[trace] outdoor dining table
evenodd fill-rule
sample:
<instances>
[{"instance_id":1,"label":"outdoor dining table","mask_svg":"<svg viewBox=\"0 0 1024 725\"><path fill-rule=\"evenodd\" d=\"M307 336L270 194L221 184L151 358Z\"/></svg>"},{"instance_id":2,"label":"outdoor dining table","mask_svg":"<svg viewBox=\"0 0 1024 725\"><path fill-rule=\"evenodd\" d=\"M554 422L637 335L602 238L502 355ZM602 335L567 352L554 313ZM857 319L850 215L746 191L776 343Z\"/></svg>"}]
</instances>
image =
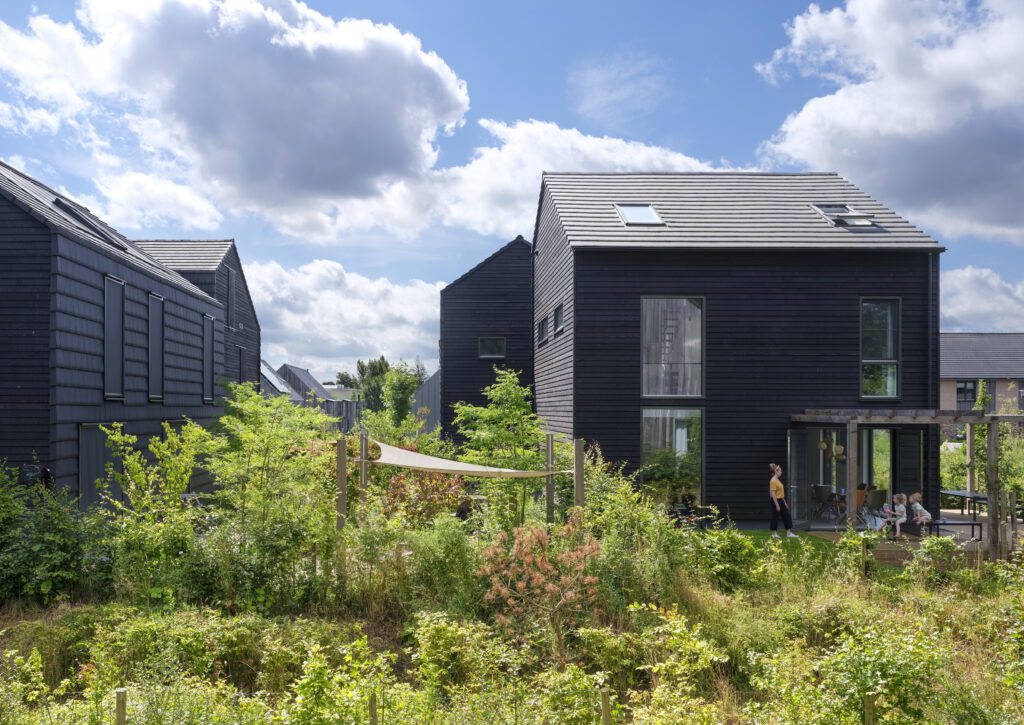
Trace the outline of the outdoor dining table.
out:
<instances>
[{"instance_id":1,"label":"outdoor dining table","mask_svg":"<svg viewBox=\"0 0 1024 725\"><path fill-rule=\"evenodd\" d=\"M987 505L987 495L982 493L973 492L964 490L940 490L940 494L956 497L961 499L961 515L963 515L966 507L966 511L971 514L974 521L977 520L978 507L982 505Z\"/></svg>"}]
</instances>

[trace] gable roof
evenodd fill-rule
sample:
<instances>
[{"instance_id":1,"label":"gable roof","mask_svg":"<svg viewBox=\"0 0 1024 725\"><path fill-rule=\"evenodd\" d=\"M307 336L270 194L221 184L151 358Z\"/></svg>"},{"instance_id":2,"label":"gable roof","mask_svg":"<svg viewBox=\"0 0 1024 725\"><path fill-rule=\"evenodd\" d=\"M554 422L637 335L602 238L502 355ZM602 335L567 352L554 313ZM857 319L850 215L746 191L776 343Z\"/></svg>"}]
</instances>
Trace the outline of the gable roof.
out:
<instances>
[{"instance_id":1,"label":"gable roof","mask_svg":"<svg viewBox=\"0 0 1024 725\"><path fill-rule=\"evenodd\" d=\"M209 300L216 301L182 276L150 256L116 230L94 215L85 207L5 163L0 160L0 194L54 232L101 250L110 256L115 257L163 280Z\"/></svg>"},{"instance_id":2,"label":"gable roof","mask_svg":"<svg viewBox=\"0 0 1024 725\"><path fill-rule=\"evenodd\" d=\"M913 249L943 251L937 242L835 173L789 173L715 172L683 173L543 173L540 203L553 205L570 246L602 248L708 248ZM821 203L847 204L871 216L871 226L847 226L834 224L812 206ZM614 204L651 204L665 224L650 226L625 225Z\"/></svg>"},{"instance_id":3,"label":"gable roof","mask_svg":"<svg viewBox=\"0 0 1024 725\"><path fill-rule=\"evenodd\" d=\"M504 245L483 260L451 282L446 285L442 290L442 294L447 289L471 276L478 270L487 265L506 252L517 247L522 246L529 250L532 249L531 243L525 240L520 234L515 239Z\"/></svg>"},{"instance_id":4,"label":"gable roof","mask_svg":"<svg viewBox=\"0 0 1024 725\"><path fill-rule=\"evenodd\" d=\"M286 395L292 403L301 403L303 400L302 396L291 387L265 360L260 359L261 389L265 394L270 394L275 396Z\"/></svg>"},{"instance_id":5,"label":"gable roof","mask_svg":"<svg viewBox=\"0 0 1024 725\"><path fill-rule=\"evenodd\" d=\"M304 369L288 364L284 364L277 369L278 374L286 378L293 376L301 384L293 386L304 397L308 396L310 390L317 397L329 401L334 400L333 396L312 375L308 369Z\"/></svg>"},{"instance_id":6,"label":"gable roof","mask_svg":"<svg viewBox=\"0 0 1024 725\"><path fill-rule=\"evenodd\" d=\"M965 379L1005 378L1024 379L1024 333L940 333L940 379Z\"/></svg>"},{"instance_id":7,"label":"gable roof","mask_svg":"<svg viewBox=\"0 0 1024 725\"><path fill-rule=\"evenodd\" d=\"M233 239L226 240L134 240L135 244L146 253L172 269L178 271L216 271L223 262L234 243Z\"/></svg>"}]
</instances>

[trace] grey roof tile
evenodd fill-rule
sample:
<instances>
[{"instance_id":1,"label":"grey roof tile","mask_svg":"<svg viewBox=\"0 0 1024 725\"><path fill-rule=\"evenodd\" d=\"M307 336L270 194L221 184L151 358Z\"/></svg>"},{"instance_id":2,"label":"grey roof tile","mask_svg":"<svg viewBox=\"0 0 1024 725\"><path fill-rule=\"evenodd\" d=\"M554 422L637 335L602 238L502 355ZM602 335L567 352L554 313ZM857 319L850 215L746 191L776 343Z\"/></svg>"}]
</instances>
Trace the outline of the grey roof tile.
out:
<instances>
[{"instance_id":1,"label":"grey roof tile","mask_svg":"<svg viewBox=\"0 0 1024 725\"><path fill-rule=\"evenodd\" d=\"M278 368L278 374L283 375L286 370L293 375L305 386L306 390L299 390L303 395L308 394L308 391L312 391L316 397L329 401L334 399L331 393L324 388L307 369L303 369L289 364L284 364Z\"/></svg>"},{"instance_id":2,"label":"grey roof tile","mask_svg":"<svg viewBox=\"0 0 1024 725\"><path fill-rule=\"evenodd\" d=\"M172 269L179 271L216 271L234 244L234 240L134 240L135 244L146 253Z\"/></svg>"},{"instance_id":3,"label":"grey roof tile","mask_svg":"<svg viewBox=\"0 0 1024 725\"><path fill-rule=\"evenodd\" d=\"M677 247L748 248L908 248L942 251L937 242L835 173L784 173L715 172L695 173L543 173L541 201L551 200L569 243L574 247L665 248ZM873 224L865 228L834 225L811 206L817 203L845 203L871 215ZM665 223L661 226L626 226L615 209L615 203L651 204Z\"/></svg>"},{"instance_id":4,"label":"grey roof tile","mask_svg":"<svg viewBox=\"0 0 1024 725\"><path fill-rule=\"evenodd\" d=\"M291 387L265 360L260 359L261 388L264 393L269 393L275 395L286 395L292 403L300 403L303 401L302 396Z\"/></svg>"},{"instance_id":5,"label":"grey roof tile","mask_svg":"<svg viewBox=\"0 0 1024 725\"><path fill-rule=\"evenodd\" d=\"M1024 379L1024 333L940 333L940 377L944 379Z\"/></svg>"}]
</instances>

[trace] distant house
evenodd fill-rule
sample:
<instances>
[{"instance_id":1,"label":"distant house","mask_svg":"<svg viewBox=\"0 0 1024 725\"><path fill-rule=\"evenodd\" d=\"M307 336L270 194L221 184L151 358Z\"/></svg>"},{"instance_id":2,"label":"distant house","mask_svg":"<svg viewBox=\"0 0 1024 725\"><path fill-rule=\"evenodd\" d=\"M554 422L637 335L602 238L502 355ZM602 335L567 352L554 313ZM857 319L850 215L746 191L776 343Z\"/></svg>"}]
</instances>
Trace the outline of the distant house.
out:
<instances>
[{"instance_id":1,"label":"distant house","mask_svg":"<svg viewBox=\"0 0 1024 725\"><path fill-rule=\"evenodd\" d=\"M993 397L986 409L1008 412L1024 411L1024 333L941 333L940 338L940 407L947 410L969 410L975 407L980 390L980 382L985 380L987 393Z\"/></svg>"},{"instance_id":2,"label":"distant house","mask_svg":"<svg viewBox=\"0 0 1024 725\"><path fill-rule=\"evenodd\" d=\"M486 403L481 389L495 382L494 365L520 372L520 384L532 386L534 362L531 327L532 291L532 246L520 236L498 250L444 288L440 296L440 360L439 411L442 430L449 436L454 435L452 405L461 401L480 406Z\"/></svg>"},{"instance_id":3,"label":"distant house","mask_svg":"<svg viewBox=\"0 0 1024 725\"><path fill-rule=\"evenodd\" d=\"M223 304L224 350L223 376L229 382L259 382L260 348L260 327L234 240L139 240L134 243L152 257L180 274L202 290Z\"/></svg>"},{"instance_id":4,"label":"distant house","mask_svg":"<svg viewBox=\"0 0 1024 725\"><path fill-rule=\"evenodd\" d=\"M260 389L262 394L267 397L273 397L286 396L293 404L301 404L304 402L302 396L297 392L265 361L260 359Z\"/></svg>"},{"instance_id":5,"label":"distant house","mask_svg":"<svg viewBox=\"0 0 1024 725\"><path fill-rule=\"evenodd\" d=\"M7 165L0 162L0 341L0 458L15 466L37 461L50 468L57 484L81 496L83 506L96 499L95 479L105 476L104 465L110 458L100 426L118 421L142 440L160 432L162 422L189 419L206 424L221 415L219 382L224 371L224 303L159 261L77 203Z\"/></svg>"},{"instance_id":6,"label":"distant house","mask_svg":"<svg viewBox=\"0 0 1024 725\"><path fill-rule=\"evenodd\" d=\"M341 432L349 432L358 422L361 403L353 400L337 400L308 370L289 364L282 364L277 370L277 374L294 390L301 396L304 405L315 405L331 416L341 420L340 427Z\"/></svg>"},{"instance_id":7,"label":"distant house","mask_svg":"<svg viewBox=\"0 0 1024 725\"><path fill-rule=\"evenodd\" d=\"M768 518L768 462L782 463L794 515L804 525L832 525L822 504L847 496L847 418L819 413L811 423L807 411L873 411L939 408L938 243L836 174L696 173L546 173L542 176L530 276L515 269L515 289L532 288L531 322L536 410L554 432L599 443L605 455L651 480L660 475L673 482L675 498L713 504L735 520ZM928 508L938 506L938 425L877 423L858 426L856 481L894 492L923 491ZM501 302L508 273L496 272L467 299L481 309L463 343L489 324L514 326L520 315ZM442 380L460 380L469 354L463 351L449 368L449 317L444 300L442 292ZM470 391L454 396L442 387L444 410L454 397L472 398ZM466 382L477 391L484 383L483 376Z\"/></svg>"}]
</instances>

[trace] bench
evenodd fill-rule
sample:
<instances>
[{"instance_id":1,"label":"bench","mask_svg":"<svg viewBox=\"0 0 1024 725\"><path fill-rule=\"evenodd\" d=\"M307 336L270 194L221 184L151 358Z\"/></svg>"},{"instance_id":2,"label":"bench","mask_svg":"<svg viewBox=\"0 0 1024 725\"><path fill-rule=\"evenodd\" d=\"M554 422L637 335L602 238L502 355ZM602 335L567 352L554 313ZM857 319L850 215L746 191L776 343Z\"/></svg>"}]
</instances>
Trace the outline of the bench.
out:
<instances>
[{"instance_id":1,"label":"bench","mask_svg":"<svg viewBox=\"0 0 1024 725\"><path fill-rule=\"evenodd\" d=\"M928 522L927 527L929 534L939 535L941 528L948 527L965 526L970 527L970 538L981 541L983 531L981 522L976 521L964 520L952 521L944 519L934 520ZM977 536L973 533L977 527Z\"/></svg>"}]
</instances>

